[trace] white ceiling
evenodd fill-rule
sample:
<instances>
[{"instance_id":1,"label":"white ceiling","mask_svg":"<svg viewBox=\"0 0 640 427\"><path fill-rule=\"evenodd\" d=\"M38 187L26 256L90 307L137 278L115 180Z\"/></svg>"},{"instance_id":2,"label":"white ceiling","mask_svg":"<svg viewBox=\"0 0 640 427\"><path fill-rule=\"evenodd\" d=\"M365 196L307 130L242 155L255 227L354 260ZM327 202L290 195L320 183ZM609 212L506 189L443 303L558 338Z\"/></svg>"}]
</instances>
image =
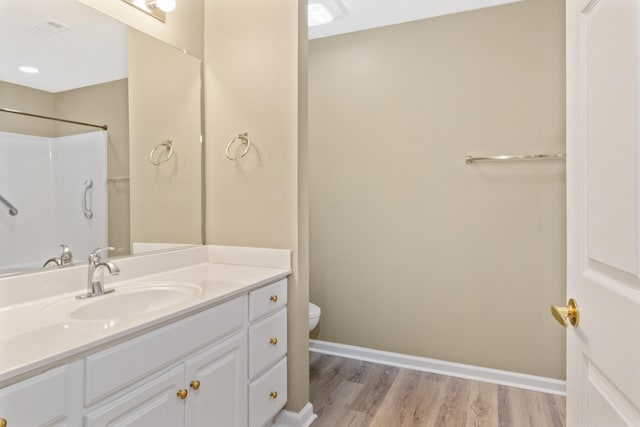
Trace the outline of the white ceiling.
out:
<instances>
[{"instance_id":1,"label":"white ceiling","mask_svg":"<svg viewBox=\"0 0 640 427\"><path fill-rule=\"evenodd\" d=\"M348 12L346 16L324 25L309 28L309 38L312 39L325 37L418 20L504 4L516 2L522 0L340 0ZM322 2L319 0L309 0L309 2Z\"/></svg>"},{"instance_id":2,"label":"white ceiling","mask_svg":"<svg viewBox=\"0 0 640 427\"><path fill-rule=\"evenodd\" d=\"M31 87L54 93L127 77L127 31L125 25L98 12L74 0L0 0L0 80ZM309 38L313 39L416 20L509 3L522 0L341 0L347 11L347 15L329 24L309 28ZM69 25L69 29L48 37L37 36L24 29L51 19ZM40 68L40 73L34 75L22 73L17 68L23 64Z\"/></svg>"},{"instance_id":3,"label":"white ceiling","mask_svg":"<svg viewBox=\"0 0 640 427\"><path fill-rule=\"evenodd\" d=\"M0 0L0 80L44 90L53 93L119 79L127 77L127 30L125 25L98 12L74 0ZM47 37L38 36L25 30L25 28L46 22L49 18L67 25L69 29ZM22 65L31 65L41 70L38 74L25 74L16 69Z\"/></svg>"}]
</instances>

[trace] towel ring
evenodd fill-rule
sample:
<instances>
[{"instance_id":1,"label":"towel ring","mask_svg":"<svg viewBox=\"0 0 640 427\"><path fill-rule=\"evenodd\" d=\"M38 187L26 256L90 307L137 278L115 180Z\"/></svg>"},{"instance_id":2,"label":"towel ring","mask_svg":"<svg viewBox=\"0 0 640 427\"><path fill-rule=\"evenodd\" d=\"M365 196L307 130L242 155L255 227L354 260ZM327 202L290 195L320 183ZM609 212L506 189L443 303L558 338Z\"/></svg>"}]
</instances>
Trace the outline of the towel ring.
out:
<instances>
[{"instance_id":1,"label":"towel ring","mask_svg":"<svg viewBox=\"0 0 640 427\"><path fill-rule=\"evenodd\" d=\"M226 157L230 160L237 160L244 157L248 152L250 148L251 144L249 137L247 132L240 134L231 140L228 144L225 151ZM238 156L232 157L229 151L232 145L239 139L241 143L246 144L246 149Z\"/></svg>"},{"instance_id":2,"label":"towel ring","mask_svg":"<svg viewBox=\"0 0 640 427\"><path fill-rule=\"evenodd\" d=\"M151 152L149 156L149 160L153 165L158 166L162 163L166 162L172 157L173 153L172 141L170 140L166 140L156 146ZM168 154L166 158L162 160L158 160L158 161L153 160L155 152L161 147L164 147L168 152Z\"/></svg>"}]
</instances>

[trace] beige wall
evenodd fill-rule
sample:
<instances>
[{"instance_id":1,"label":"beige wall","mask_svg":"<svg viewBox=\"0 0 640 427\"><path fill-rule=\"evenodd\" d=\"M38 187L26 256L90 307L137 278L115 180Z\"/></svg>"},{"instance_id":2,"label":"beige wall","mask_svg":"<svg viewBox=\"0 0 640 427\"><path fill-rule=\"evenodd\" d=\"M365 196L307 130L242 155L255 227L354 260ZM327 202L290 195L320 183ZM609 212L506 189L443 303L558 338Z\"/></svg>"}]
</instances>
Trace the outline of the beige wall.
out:
<instances>
[{"instance_id":1,"label":"beige wall","mask_svg":"<svg viewBox=\"0 0 640 427\"><path fill-rule=\"evenodd\" d=\"M299 38L299 17L306 9L306 2L265 2L261 0L206 0L205 5L205 122L207 146L206 151L206 243L293 249L293 273L289 279L288 322L288 363L289 383L287 408L297 412L309 401L307 324L308 280L306 266L306 238L304 224L304 197L299 180L304 180L304 172L298 169L299 156L305 153L306 131L303 119L306 113L303 96L306 74L299 69L300 63L304 64L306 37ZM253 145L246 157L237 161L230 161L224 156L227 142L242 132L248 132Z\"/></svg>"},{"instance_id":2,"label":"beige wall","mask_svg":"<svg viewBox=\"0 0 640 427\"><path fill-rule=\"evenodd\" d=\"M312 41L309 54L310 166L310 296L323 309L317 339L456 362L564 379L564 332L549 315L549 304L565 300L565 165L556 161L464 165L464 155L477 155L564 152L564 1L532 0L514 4Z\"/></svg>"},{"instance_id":3,"label":"beige wall","mask_svg":"<svg viewBox=\"0 0 640 427\"><path fill-rule=\"evenodd\" d=\"M201 61L134 29L129 29L129 139L131 190L131 242L176 243L202 243L201 165L201 120L200 116L201 92ZM173 141L173 156L167 161L155 167L149 160L150 152L165 140ZM164 158L169 153L161 146L155 153L154 159Z\"/></svg>"},{"instance_id":4,"label":"beige wall","mask_svg":"<svg viewBox=\"0 0 640 427\"><path fill-rule=\"evenodd\" d=\"M77 0L105 14L121 21L129 26L152 36L180 49L184 49L190 54L199 58L203 58L203 14L204 0L178 0L176 9L168 14L164 23L152 17L120 0Z\"/></svg>"},{"instance_id":5,"label":"beige wall","mask_svg":"<svg viewBox=\"0 0 640 427\"><path fill-rule=\"evenodd\" d=\"M6 82L0 80L0 107L36 114L47 116L55 116L55 95L52 93ZM51 137L55 136L55 123L49 120L39 119L4 112L0 112L0 131L33 135L47 137Z\"/></svg>"},{"instance_id":6,"label":"beige wall","mask_svg":"<svg viewBox=\"0 0 640 427\"><path fill-rule=\"evenodd\" d=\"M115 81L62 92L55 94L55 113L57 117L98 124L108 124L108 177L120 177L129 176L129 127L128 104L128 85L127 78ZM130 254L129 180L108 181L108 239L109 245L118 248L111 252L111 256L118 256ZM59 122L54 122L56 127L56 136L70 135L95 130L91 128Z\"/></svg>"}]
</instances>

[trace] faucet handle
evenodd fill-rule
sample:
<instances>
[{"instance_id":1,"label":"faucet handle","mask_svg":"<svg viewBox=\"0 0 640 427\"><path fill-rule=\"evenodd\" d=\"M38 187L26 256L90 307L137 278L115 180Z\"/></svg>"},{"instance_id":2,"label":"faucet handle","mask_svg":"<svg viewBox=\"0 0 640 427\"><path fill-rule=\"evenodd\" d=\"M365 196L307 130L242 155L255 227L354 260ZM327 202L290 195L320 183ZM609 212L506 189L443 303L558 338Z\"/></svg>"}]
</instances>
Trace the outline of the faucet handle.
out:
<instances>
[{"instance_id":1,"label":"faucet handle","mask_svg":"<svg viewBox=\"0 0 640 427\"><path fill-rule=\"evenodd\" d=\"M60 265L63 266L67 265L72 264L73 260L73 255L71 251L67 245L63 244L60 244L62 245L58 245L62 248L62 253L60 257Z\"/></svg>"},{"instance_id":2,"label":"faucet handle","mask_svg":"<svg viewBox=\"0 0 640 427\"><path fill-rule=\"evenodd\" d=\"M97 248L90 252L89 257L89 263L95 263L100 261L101 259L100 252L104 250L114 250L117 248L108 246L109 247L103 247Z\"/></svg>"}]
</instances>

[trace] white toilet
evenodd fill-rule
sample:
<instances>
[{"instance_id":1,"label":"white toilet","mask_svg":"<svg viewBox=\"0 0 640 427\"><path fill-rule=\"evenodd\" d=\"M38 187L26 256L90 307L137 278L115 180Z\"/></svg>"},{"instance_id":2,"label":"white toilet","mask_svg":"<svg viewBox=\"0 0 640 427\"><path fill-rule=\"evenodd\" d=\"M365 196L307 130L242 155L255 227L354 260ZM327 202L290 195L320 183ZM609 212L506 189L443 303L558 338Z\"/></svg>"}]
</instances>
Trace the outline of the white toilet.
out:
<instances>
[{"instance_id":1,"label":"white toilet","mask_svg":"<svg viewBox=\"0 0 640 427\"><path fill-rule=\"evenodd\" d=\"M319 321L321 310L318 306L312 303L309 303L309 332L311 332L317 325Z\"/></svg>"}]
</instances>

